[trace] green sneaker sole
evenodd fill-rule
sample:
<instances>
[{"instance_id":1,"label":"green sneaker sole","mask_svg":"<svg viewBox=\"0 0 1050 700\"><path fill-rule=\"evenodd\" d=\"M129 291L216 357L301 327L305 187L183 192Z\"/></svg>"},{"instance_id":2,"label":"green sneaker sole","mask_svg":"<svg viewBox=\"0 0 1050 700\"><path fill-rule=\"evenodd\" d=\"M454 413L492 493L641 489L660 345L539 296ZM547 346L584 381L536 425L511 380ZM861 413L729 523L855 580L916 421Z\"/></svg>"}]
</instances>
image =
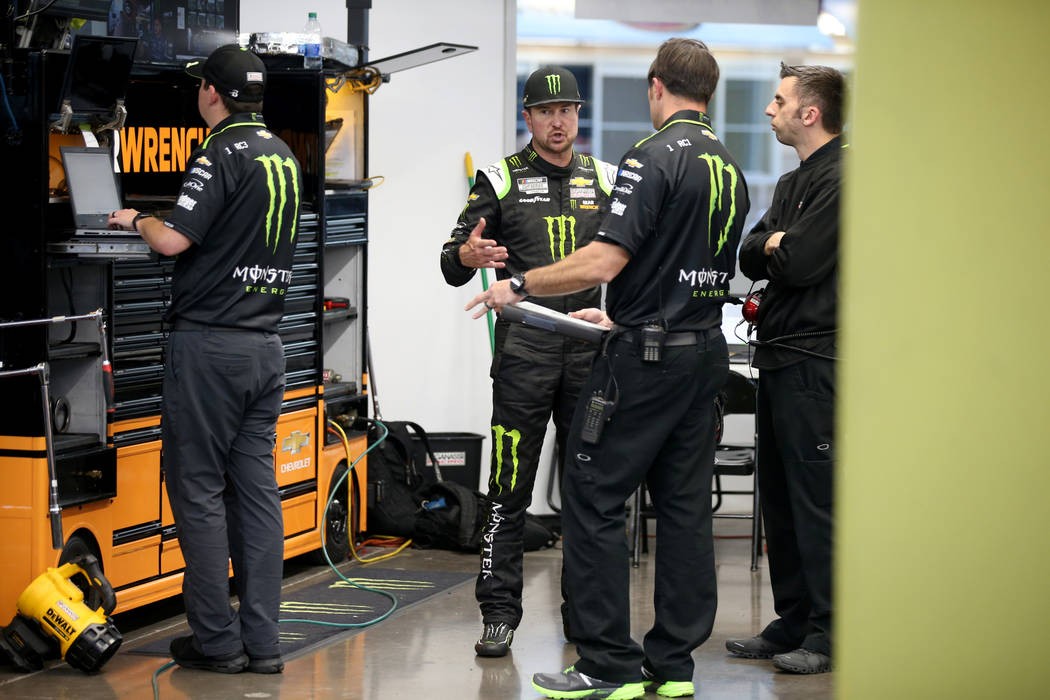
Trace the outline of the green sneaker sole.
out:
<instances>
[{"instance_id":1,"label":"green sneaker sole","mask_svg":"<svg viewBox=\"0 0 1050 700\"><path fill-rule=\"evenodd\" d=\"M645 687L643 683L628 683L616 688L594 688L575 691L559 691L543 688L532 681L532 688L546 697L558 699L591 698L605 698L609 700L630 700L643 697L645 693Z\"/></svg>"},{"instance_id":2,"label":"green sneaker sole","mask_svg":"<svg viewBox=\"0 0 1050 700\"><path fill-rule=\"evenodd\" d=\"M656 694L665 697L682 697L694 695L695 691L694 684L688 681L680 682L667 681L663 683L655 690Z\"/></svg>"}]
</instances>

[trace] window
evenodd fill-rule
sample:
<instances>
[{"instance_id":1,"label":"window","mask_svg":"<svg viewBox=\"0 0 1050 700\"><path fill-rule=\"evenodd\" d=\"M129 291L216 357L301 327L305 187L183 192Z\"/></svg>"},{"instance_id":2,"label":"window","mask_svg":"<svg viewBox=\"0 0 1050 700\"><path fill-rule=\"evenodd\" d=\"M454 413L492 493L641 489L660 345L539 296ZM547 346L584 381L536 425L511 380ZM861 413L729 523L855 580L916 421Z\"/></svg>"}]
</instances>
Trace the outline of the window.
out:
<instances>
[{"instance_id":1,"label":"window","mask_svg":"<svg viewBox=\"0 0 1050 700\"><path fill-rule=\"evenodd\" d=\"M639 141L652 133L652 126L647 97L647 80L643 77L629 77L609 76L602 79L602 119L599 126L601 147L595 155L603 160L618 164L623 155Z\"/></svg>"},{"instance_id":2,"label":"window","mask_svg":"<svg viewBox=\"0 0 1050 700\"><path fill-rule=\"evenodd\" d=\"M770 132L769 121L764 112L776 89L774 81L757 80L727 79L722 96L724 107L719 116L723 124L720 134L724 143L746 172L766 173L772 169L772 157L776 141Z\"/></svg>"}]
</instances>

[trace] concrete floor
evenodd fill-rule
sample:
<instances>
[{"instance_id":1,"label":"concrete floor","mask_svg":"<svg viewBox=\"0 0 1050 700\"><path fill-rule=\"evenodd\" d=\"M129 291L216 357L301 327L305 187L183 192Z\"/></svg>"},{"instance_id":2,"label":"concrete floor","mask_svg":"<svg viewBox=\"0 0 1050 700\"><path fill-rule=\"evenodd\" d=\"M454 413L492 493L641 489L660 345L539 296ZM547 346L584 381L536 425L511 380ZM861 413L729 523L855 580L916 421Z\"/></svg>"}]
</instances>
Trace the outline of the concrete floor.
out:
<instances>
[{"instance_id":1,"label":"concrete floor","mask_svg":"<svg viewBox=\"0 0 1050 700\"><path fill-rule=\"evenodd\" d=\"M477 659L472 648L482 626L470 582L408 608L372 628L286 662L284 674L269 676L246 673L232 676L174 668L164 671L158 678L159 696L162 700L252 698L338 698L370 700L400 698L513 700L541 698L530 685L531 674L559 670L576 661L575 649L563 641L559 609L560 549L526 554L525 619L515 636L511 655L497 659ZM833 697L833 674L799 676L776 671L770 662L733 658L723 650L726 638L755 635L774 616L765 559L756 573L749 570L749 540L738 536L748 531L749 521L716 520L719 608L712 638L694 653L696 697L713 700L821 700ZM178 599L121 616L116 622L125 638L122 648L99 673L89 676L57 662L43 671L31 674L14 673L9 666L0 669L0 696L6 700L73 697L79 700L152 697L151 677L167 660L126 651L186 628ZM388 568L470 571L476 570L477 556L430 550L411 550L379 565ZM641 566L632 572L634 638L640 639L651 622L652 570L648 554L643 556ZM286 588L302 586L332 575L325 567L311 567L292 560L286 568ZM344 571L359 566L343 564Z\"/></svg>"}]
</instances>

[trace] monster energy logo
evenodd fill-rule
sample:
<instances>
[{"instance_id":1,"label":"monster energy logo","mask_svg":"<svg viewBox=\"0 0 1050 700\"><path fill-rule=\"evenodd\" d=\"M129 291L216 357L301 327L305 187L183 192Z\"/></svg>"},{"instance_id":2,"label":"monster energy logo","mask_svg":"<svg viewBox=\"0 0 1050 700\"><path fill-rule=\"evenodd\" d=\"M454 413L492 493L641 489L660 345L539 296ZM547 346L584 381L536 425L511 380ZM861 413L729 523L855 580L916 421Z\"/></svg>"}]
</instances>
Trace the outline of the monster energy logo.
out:
<instances>
[{"instance_id":1,"label":"monster energy logo","mask_svg":"<svg viewBox=\"0 0 1050 700\"><path fill-rule=\"evenodd\" d=\"M556 74L549 74L545 76L549 93L552 95L557 95L560 91L560 75Z\"/></svg>"},{"instance_id":2,"label":"monster energy logo","mask_svg":"<svg viewBox=\"0 0 1050 700\"><path fill-rule=\"evenodd\" d=\"M519 156L514 155L507 159L509 163L512 167L521 167L521 161Z\"/></svg>"},{"instance_id":3,"label":"monster energy logo","mask_svg":"<svg viewBox=\"0 0 1050 700\"><path fill-rule=\"evenodd\" d=\"M575 216L569 216L561 215L556 217L543 217L547 224L548 234L550 242L552 259L555 261L566 256L566 243L569 243L568 253L572 253L575 249Z\"/></svg>"},{"instance_id":4,"label":"monster energy logo","mask_svg":"<svg viewBox=\"0 0 1050 700\"><path fill-rule=\"evenodd\" d=\"M272 251L276 252L283 224L284 213L288 200L289 183L295 200L293 205L290 242L294 242L298 210L300 201L296 161L290 157L282 159L278 154L254 158L265 168L270 201L266 217L266 236L265 240L267 248L271 248L270 238L273 234ZM273 219L276 210L276 225ZM289 175L284 174L287 167Z\"/></svg>"},{"instance_id":5,"label":"monster energy logo","mask_svg":"<svg viewBox=\"0 0 1050 700\"><path fill-rule=\"evenodd\" d=\"M739 176L736 168L731 164L727 164L719 155L702 154L698 157L708 162L710 170L710 195L708 241L710 246L712 220L716 211L722 212L724 207L723 197L726 188L724 182L727 173L729 177L729 184L728 188L730 200L729 211L722 229L719 233L715 255L719 254L727 241L736 213L735 191Z\"/></svg>"},{"instance_id":6,"label":"monster energy logo","mask_svg":"<svg viewBox=\"0 0 1050 700\"><path fill-rule=\"evenodd\" d=\"M516 485L519 464L518 447L521 437L520 431L516 429L507 431L503 425L493 425L496 471L493 479L501 494L503 489L501 478L505 437L510 437L510 452L512 467L512 472L509 490L513 491Z\"/></svg>"}]
</instances>

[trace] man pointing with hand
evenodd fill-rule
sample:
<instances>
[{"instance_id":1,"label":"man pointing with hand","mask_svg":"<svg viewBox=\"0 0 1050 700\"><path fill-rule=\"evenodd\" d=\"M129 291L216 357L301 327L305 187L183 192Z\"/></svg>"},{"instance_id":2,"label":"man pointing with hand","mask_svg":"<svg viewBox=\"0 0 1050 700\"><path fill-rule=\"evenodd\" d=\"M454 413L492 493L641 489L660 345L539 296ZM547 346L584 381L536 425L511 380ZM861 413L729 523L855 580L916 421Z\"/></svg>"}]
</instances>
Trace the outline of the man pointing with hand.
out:
<instances>
[{"instance_id":1,"label":"man pointing with hand","mask_svg":"<svg viewBox=\"0 0 1050 700\"><path fill-rule=\"evenodd\" d=\"M562 67L546 66L534 71L525 84L522 113L533 138L525 148L479 171L465 206L441 255L441 270L447 282L457 287L469 282L477 268L495 268L499 279L519 280L526 271L561 260L593 239L608 208L608 198L615 176L615 167L573 151L582 101L574 75ZM492 450L488 495L492 502L485 529L476 592L483 618L483 632L474 649L480 656L503 656L508 652L522 615L522 565L525 512L529 504L547 424L553 413L560 455L564 455L565 440L578 394L589 372L595 346L498 319L495 325L495 346L490 375L493 381ZM563 313L601 305L601 287L595 286L570 295L538 299L538 303Z\"/></svg>"}]
</instances>

